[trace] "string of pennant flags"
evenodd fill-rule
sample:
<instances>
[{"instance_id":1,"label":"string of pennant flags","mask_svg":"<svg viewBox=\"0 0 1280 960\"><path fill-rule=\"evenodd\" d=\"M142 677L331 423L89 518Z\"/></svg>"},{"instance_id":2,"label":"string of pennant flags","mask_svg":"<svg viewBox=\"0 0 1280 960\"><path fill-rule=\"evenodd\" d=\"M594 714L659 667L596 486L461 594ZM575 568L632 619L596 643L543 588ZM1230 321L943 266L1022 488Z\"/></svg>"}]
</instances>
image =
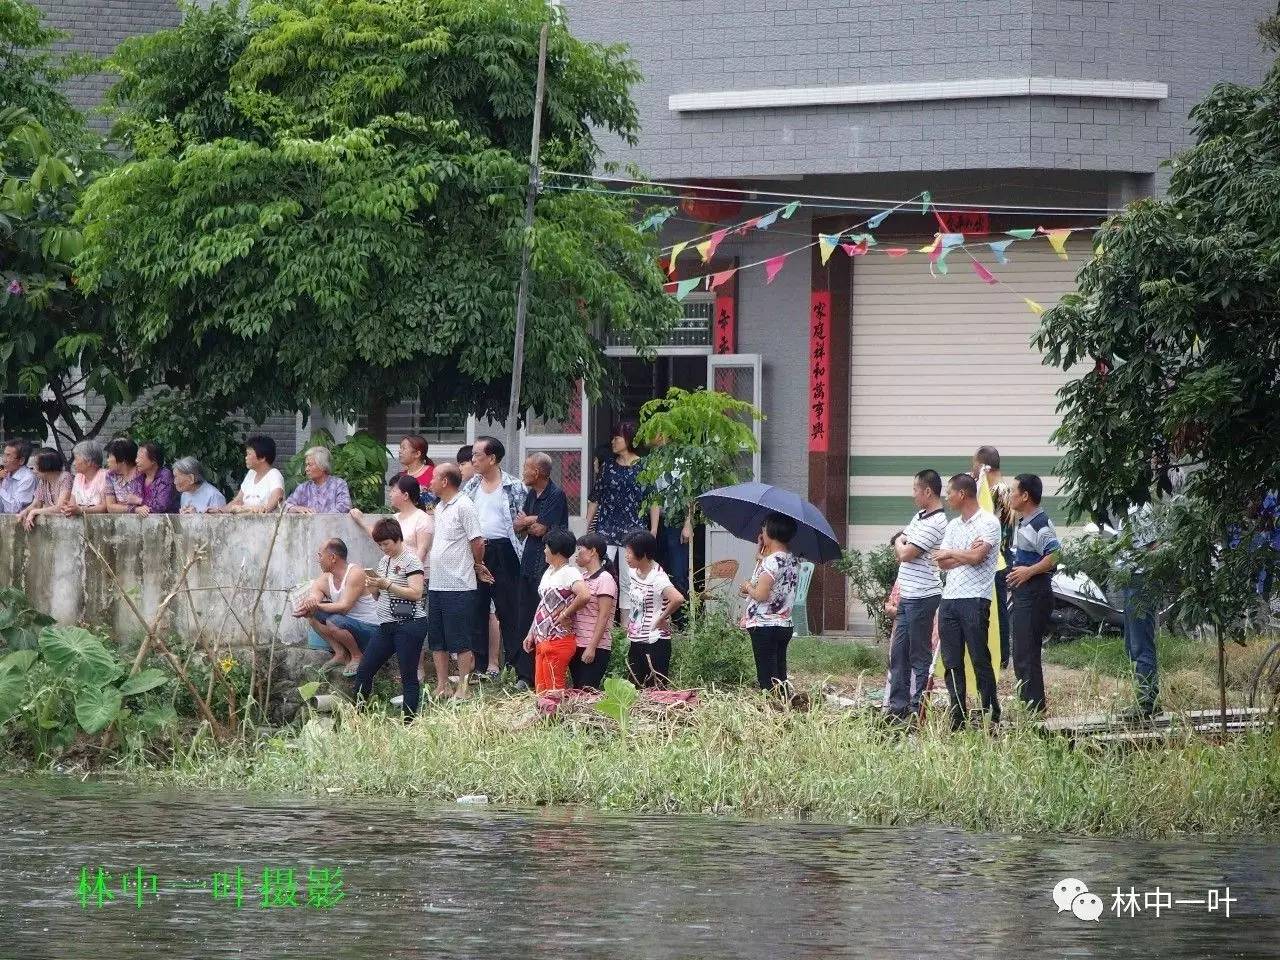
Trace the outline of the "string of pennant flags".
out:
<instances>
[{"instance_id":1,"label":"string of pennant flags","mask_svg":"<svg viewBox=\"0 0 1280 960\"><path fill-rule=\"evenodd\" d=\"M1032 298L1009 286L973 255L971 247L987 247L998 264L1009 263L1009 246L1043 236L1060 259L1068 260L1067 245L1073 233L1093 232L1097 227L1045 228L1018 228L1004 231L1000 240L973 242L964 233L952 231L926 191L836 233L820 233L816 240L759 261L675 281L666 286L681 301L701 285L713 291L739 272L756 267L764 267L766 284L771 284L792 255L818 247L821 263L825 266L838 248L850 257L879 253L896 258L915 253L928 256L930 273L935 276L949 274L948 257L959 249L969 257L974 274L987 285L1001 285L1019 295L1031 312L1042 314L1045 308ZM688 249L696 250L704 264L710 262L720 244L731 234L744 235L751 230L769 228L780 218L789 220L801 204L795 200L764 215L662 248L666 255L668 275L674 274L678 257ZM881 246L870 230L877 229L894 211L920 204L922 213L932 210L940 228L930 243L915 249L903 246ZM673 213L675 207L653 213L640 224L641 229L659 229Z\"/></svg>"}]
</instances>

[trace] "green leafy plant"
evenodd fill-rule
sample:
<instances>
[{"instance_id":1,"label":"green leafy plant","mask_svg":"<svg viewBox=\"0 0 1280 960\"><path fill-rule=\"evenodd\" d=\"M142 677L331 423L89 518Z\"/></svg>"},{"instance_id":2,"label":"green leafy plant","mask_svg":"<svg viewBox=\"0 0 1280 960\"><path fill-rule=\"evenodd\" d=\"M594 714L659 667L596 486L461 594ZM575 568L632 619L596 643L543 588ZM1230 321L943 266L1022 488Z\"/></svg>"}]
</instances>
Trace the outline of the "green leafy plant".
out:
<instances>
[{"instance_id":1,"label":"green leafy plant","mask_svg":"<svg viewBox=\"0 0 1280 960\"><path fill-rule=\"evenodd\" d=\"M128 678L125 667L100 636L80 627L52 625L40 629L37 648L12 649L0 657L0 733L17 729L28 742L32 755L41 762L50 760L73 743L78 733L98 734L117 721L142 730L163 727L168 720L164 707L153 707L135 714L125 703L168 684L171 678L164 671L150 667Z\"/></svg>"},{"instance_id":2,"label":"green leafy plant","mask_svg":"<svg viewBox=\"0 0 1280 960\"><path fill-rule=\"evenodd\" d=\"M139 442L154 441L160 443L171 462L181 456L190 455L197 457L205 470L206 479L228 495L235 490L244 471L243 437L248 432L246 422L228 414L212 401L163 389L134 411L127 433Z\"/></svg>"},{"instance_id":3,"label":"green leafy plant","mask_svg":"<svg viewBox=\"0 0 1280 960\"><path fill-rule=\"evenodd\" d=\"M672 645L672 683L681 688L720 686L740 686L752 683L756 675L749 634L736 623L732 606L723 600L714 600L704 603L695 596L689 600L691 607L686 628L674 634Z\"/></svg>"},{"instance_id":4,"label":"green leafy plant","mask_svg":"<svg viewBox=\"0 0 1280 960\"><path fill-rule=\"evenodd\" d=\"M385 486L388 461L386 447L366 432L359 432L344 442L338 444L327 430L320 430L313 433L307 444L287 462L285 474L286 481L291 490L307 479L304 472L306 449L322 445L330 451L332 473L346 481L350 491L353 506L367 512L380 512L385 510Z\"/></svg>"},{"instance_id":5,"label":"green leafy plant","mask_svg":"<svg viewBox=\"0 0 1280 960\"><path fill-rule=\"evenodd\" d=\"M848 550L834 564L835 568L849 578L854 594L863 605L874 625L877 637L888 638L892 628L892 619L885 613L884 605L890 594L897 577L898 561L892 549L887 544L868 551Z\"/></svg>"},{"instance_id":6,"label":"green leafy plant","mask_svg":"<svg viewBox=\"0 0 1280 960\"><path fill-rule=\"evenodd\" d=\"M689 391L672 386L665 397L644 403L636 440L650 447L639 479L653 492L649 501L662 507L668 526L700 522L696 497L710 490L740 482L750 472L746 459L758 449L752 423L764 416L755 406L723 392L701 389ZM694 569L692 537L688 544L690 570Z\"/></svg>"},{"instance_id":7,"label":"green leafy plant","mask_svg":"<svg viewBox=\"0 0 1280 960\"><path fill-rule=\"evenodd\" d=\"M1117 573L1115 565L1118 553L1123 543L1122 539L1105 540L1098 536L1084 536L1064 539L1059 554L1059 564L1067 574L1083 573L1105 592L1117 582Z\"/></svg>"},{"instance_id":8,"label":"green leafy plant","mask_svg":"<svg viewBox=\"0 0 1280 960\"><path fill-rule=\"evenodd\" d=\"M6 647L10 650L35 650L38 645L38 636L40 629L53 624L53 619L32 607L25 593L15 588L0 588L0 635L1 647Z\"/></svg>"},{"instance_id":9,"label":"green leafy plant","mask_svg":"<svg viewBox=\"0 0 1280 960\"><path fill-rule=\"evenodd\" d=\"M617 721L622 729L626 730L632 709L638 698L637 688L627 680L615 677L607 677L604 682L604 697L595 704L596 709L601 713Z\"/></svg>"}]
</instances>

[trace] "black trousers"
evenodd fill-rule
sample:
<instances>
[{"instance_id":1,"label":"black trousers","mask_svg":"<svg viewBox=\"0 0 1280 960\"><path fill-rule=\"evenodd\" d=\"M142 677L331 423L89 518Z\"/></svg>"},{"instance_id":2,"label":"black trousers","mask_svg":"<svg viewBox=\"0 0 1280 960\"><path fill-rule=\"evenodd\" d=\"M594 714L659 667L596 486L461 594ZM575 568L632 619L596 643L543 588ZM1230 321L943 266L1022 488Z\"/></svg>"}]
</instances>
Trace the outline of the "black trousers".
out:
<instances>
[{"instance_id":1,"label":"black trousers","mask_svg":"<svg viewBox=\"0 0 1280 960\"><path fill-rule=\"evenodd\" d=\"M1009 590L1007 584L1007 576L1008 568L1004 570L998 570L995 575L995 592L1000 640L1000 646L1001 668L1006 667L1010 661L1011 653L1011 634L1009 610Z\"/></svg>"},{"instance_id":2,"label":"black trousers","mask_svg":"<svg viewBox=\"0 0 1280 960\"><path fill-rule=\"evenodd\" d=\"M417 672L423 644L426 639L429 621L427 617L383 623L365 648L355 679L356 701L367 700L371 693L374 676L393 655L398 659L403 695L402 711L406 720L411 719L417 712L420 702L420 685Z\"/></svg>"},{"instance_id":3,"label":"black trousers","mask_svg":"<svg viewBox=\"0 0 1280 960\"><path fill-rule=\"evenodd\" d=\"M757 671L758 683L762 690L768 691L787 682L786 652L793 633L793 626L768 626L766 627L752 627L748 629L751 640Z\"/></svg>"},{"instance_id":4,"label":"black trousers","mask_svg":"<svg viewBox=\"0 0 1280 960\"><path fill-rule=\"evenodd\" d=\"M972 662L983 710L988 713L992 722L998 722L1000 715L995 676L988 645L991 600L984 598L942 599L939 607L938 620L941 653L945 669L946 683L951 701L951 729L958 729L967 723L966 680L964 660L966 649Z\"/></svg>"},{"instance_id":5,"label":"black trousers","mask_svg":"<svg viewBox=\"0 0 1280 960\"><path fill-rule=\"evenodd\" d=\"M634 684L639 687L657 687L663 685L669 676L672 649L670 638L663 638L649 643L631 643L627 653L628 669Z\"/></svg>"},{"instance_id":6,"label":"black trousers","mask_svg":"<svg viewBox=\"0 0 1280 960\"><path fill-rule=\"evenodd\" d=\"M486 540L484 563L495 579L492 584L478 583L472 650L475 657L475 670L479 673L489 669L488 640L489 608L493 604L499 623L505 664L515 669L517 676L531 687L534 681L532 657L522 649L524 635L519 632L519 593L520 581L519 560L509 539Z\"/></svg>"},{"instance_id":7,"label":"black trousers","mask_svg":"<svg viewBox=\"0 0 1280 960\"><path fill-rule=\"evenodd\" d=\"M599 690L603 689L603 681L608 669L611 658L611 649L597 649L592 663L586 663L581 659L585 648L579 647L569 665L569 669L572 686L579 689L589 688Z\"/></svg>"},{"instance_id":8,"label":"black trousers","mask_svg":"<svg viewBox=\"0 0 1280 960\"><path fill-rule=\"evenodd\" d=\"M1012 590L1012 607L1010 613L1012 640L1012 658L1020 697L1031 709L1043 712L1046 708L1042 661L1043 638L1049 626L1053 605L1053 599L1051 574L1045 572Z\"/></svg>"}]
</instances>

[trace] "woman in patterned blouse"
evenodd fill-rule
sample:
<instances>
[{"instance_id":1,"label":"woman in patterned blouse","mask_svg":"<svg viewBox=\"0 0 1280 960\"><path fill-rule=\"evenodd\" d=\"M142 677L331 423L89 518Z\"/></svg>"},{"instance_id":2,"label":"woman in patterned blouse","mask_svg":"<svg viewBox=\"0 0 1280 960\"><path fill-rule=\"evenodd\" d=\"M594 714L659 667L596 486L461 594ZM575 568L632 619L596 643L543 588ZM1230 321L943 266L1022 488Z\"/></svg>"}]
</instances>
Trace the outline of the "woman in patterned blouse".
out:
<instances>
[{"instance_id":1,"label":"woman in patterned blouse","mask_svg":"<svg viewBox=\"0 0 1280 960\"><path fill-rule=\"evenodd\" d=\"M616 427L611 436L611 456L603 460L589 497L587 527L605 538L610 560L619 561L618 553L627 536L637 530L647 530L656 537L661 507L655 504L646 510L644 504L649 491L641 485L639 478L643 463L634 446L635 424L624 421ZM628 577L625 564L618 562L620 606L629 610Z\"/></svg>"}]
</instances>

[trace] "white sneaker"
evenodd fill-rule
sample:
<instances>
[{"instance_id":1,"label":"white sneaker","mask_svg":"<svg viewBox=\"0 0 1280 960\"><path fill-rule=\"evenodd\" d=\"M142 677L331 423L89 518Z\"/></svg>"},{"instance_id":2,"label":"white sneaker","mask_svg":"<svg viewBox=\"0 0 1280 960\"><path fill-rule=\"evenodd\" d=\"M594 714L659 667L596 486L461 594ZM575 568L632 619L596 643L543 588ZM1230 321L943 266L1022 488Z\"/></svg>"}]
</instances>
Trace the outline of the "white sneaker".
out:
<instances>
[{"instance_id":1,"label":"white sneaker","mask_svg":"<svg viewBox=\"0 0 1280 960\"><path fill-rule=\"evenodd\" d=\"M403 695L397 695L390 699L390 705L395 706L402 707L404 699Z\"/></svg>"}]
</instances>

